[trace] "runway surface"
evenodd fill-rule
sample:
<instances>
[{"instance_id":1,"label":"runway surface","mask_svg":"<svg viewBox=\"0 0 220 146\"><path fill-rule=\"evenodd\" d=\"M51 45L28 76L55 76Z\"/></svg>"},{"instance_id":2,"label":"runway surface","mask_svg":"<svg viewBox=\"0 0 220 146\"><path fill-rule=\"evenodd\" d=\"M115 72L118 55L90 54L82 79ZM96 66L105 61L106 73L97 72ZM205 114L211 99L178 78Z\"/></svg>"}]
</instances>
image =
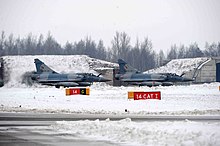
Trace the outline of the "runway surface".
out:
<instances>
[{"instance_id":1,"label":"runway surface","mask_svg":"<svg viewBox=\"0 0 220 146\"><path fill-rule=\"evenodd\" d=\"M68 121L89 120L97 120L95 119L104 120L108 118L112 120L120 120L126 118L131 118L134 122L159 121L178 121L185 120L198 121L202 122L204 121L213 122L220 121L220 116L137 116L128 114L118 115L94 114L63 114L54 113L50 114L34 113L0 113L0 146L34 146L51 145L55 146L60 145L69 146L67 145L76 146L99 146L106 145L104 146L120 145L118 144L107 141L97 141L74 137L74 135L69 135L67 134L63 135L57 134L48 127L53 124L57 121ZM67 137L71 136L71 138Z\"/></svg>"},{"instance_id":2,"label":"runway surface","mask_svg":"<svg viewBox=\"0 0 220 146\"><path fill-rule=\"evenodd\" d=\"M210 115L212 116L206 115L189 115L191 116L183 115L143 115L139 116L130 114L115 115L111 114L74 114L54 113L0 113L0 122L3 121L64 121L62 120L69 121L88 120L97 120L95 119L104 120L108 118L112 120L120 120L126 118L131 118L133 122L134 121L167 121L167 120L171 121L186 120L184 119L195 121L216 121L220 120L220 116L216 115L217 116Z\"/></svg>"}]
</instances>

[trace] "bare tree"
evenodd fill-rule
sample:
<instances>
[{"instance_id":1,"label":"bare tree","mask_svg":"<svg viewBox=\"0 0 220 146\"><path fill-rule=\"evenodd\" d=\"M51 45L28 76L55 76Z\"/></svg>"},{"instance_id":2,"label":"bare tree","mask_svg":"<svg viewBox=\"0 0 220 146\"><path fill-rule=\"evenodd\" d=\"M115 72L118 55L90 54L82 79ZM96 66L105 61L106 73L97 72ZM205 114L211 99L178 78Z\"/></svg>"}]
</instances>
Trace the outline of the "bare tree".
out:
<instances>
[{"instance_id":1,"label":"bare tree","mask_svg":"<svg viewBox=\"0 0 220 146\"><path fill-rule=\"evenodd\" d=\"M115 60L119 58L127 59L125 58L127 58L127 54L130 48L131 48L130 43L130 38L125 32L121 32L123 33L116 32L116 34L113 39L112 42L112 43L113 59Z\"/></svg>"},{"instance_id":2,"label":"bare tree","mask_svg":"<svg viewBox=\"0 0 220 146\"><path fill-rule=\"evenodd\" d=\"M178 57L177 52L177 47L175 43L173 46L172 44L170 51L169 50L167 58L170 60L175 59L177 59L177 55Z\"/></svg>"},{"instance_id":3,"label":"bare tree","mask_svg":"<svg viewBox=\"0 0 220 146\"><path fill-rule=\"evenodd\" d=\"M4 54L5 45L4 47L5 38L5 34L4 31L2 31L0 41L0 56L3 56Z\"/></svg>"}]
</instances>

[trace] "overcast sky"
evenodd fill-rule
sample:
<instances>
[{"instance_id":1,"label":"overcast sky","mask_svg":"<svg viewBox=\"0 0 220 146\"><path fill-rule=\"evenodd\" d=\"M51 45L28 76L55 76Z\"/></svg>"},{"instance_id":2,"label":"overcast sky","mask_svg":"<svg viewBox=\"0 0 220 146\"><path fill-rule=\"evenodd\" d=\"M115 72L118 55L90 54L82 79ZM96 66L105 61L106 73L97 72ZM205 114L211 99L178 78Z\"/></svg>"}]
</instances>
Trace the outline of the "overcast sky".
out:
<instances>
[{"instance_id":1,"label":"overcast sky","mask_svg":"<svg viewBox=\"0 0 220 146\"><path fill-rule=\"evenodd\" d=\"M97 43L100 38L104 41L104 45L107 47L111 46L111 42L116 31L125 32L131 37L131 45L134 45L137 37L142 41L146 36L152 41L154 50L168 50L172 44L185 44L187 47L190 43L197 42L202 50L205 46L205 42L216 42L220 41L220 0L0 0L0 31L5 31L7 37L11 32L17 37L26 37L30 32L34 35L38 36L42 33L45 37L49 30L56 40L63 45L68 41L72 42L81 40L90 35Z\"/></svg>"}]
</instances>

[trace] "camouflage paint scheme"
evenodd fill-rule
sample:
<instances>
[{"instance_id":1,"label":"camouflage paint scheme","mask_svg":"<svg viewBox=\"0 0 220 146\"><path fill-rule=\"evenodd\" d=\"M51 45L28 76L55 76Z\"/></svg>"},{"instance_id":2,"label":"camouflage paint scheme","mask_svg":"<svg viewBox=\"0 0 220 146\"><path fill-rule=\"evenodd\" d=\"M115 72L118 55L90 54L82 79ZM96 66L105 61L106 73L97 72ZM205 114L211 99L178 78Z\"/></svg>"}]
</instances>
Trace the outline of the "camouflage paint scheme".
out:
<instances>
[{"instance_id":1,"label":"camouflage paint scheme","mask_svg":"<svg viewBox=\"0 0 220 146\"><path fill-rule=\"evenodd\" d=\"M91 73L83 73L65 74L61 74L56 72L50 68L41 61L39 59L35 59L34 61L36 68L37 72L36 73L31 75L32 80L33 80L44 85L54 86L58 88L61 86L67 87L84 86L89 86L94 82L106 82L111 80L109 80L104 78L99 75L97 76Z\"/></svg>"},{"instance_id":2,"label":"camouflage paint scheme","mask_svg":"<svg viewBox=\"0 0 220 146\"><path fill-rule=\"evenodd\" d=\"M155 73L149 74L143 73L132 67L127 64L124 60L120 59L118 60L119 68L119 73L115 75L115 78L120 81L125 82L128 84L134 85L145 86L158 86L160 85L165 86L169 86L174 84L174 82L184 82L193 81L193 79L184 78L184 77L175 74L169 73Z\"/></svg>"}]
</instances>

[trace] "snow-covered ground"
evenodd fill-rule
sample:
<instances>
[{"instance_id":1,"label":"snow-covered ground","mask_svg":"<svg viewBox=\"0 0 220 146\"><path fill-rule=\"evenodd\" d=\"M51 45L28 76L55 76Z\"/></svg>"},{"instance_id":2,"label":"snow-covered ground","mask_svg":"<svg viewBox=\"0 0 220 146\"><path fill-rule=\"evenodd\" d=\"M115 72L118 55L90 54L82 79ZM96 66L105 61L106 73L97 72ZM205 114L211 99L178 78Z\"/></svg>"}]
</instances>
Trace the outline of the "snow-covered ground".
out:
<instances>
[{"instance_id":1,"label":"snow-covered ground","mask_svg":"<svg viewBox=\"0 0 220 146\"><path fill-rule=\"evenodd\" d=\"M128 118L123 120L117 121L112 121L108 119L104 121L94 120L96 121L88 121L90 120L72 122L60 121L50 127L52 127L58 133L73 135L72 137L87 137L87 139L109 140L112 142L118 143L122 145L137 146L149 145L150 146L203 146L218 146L220 143L220 123L218 122L208 123L210 122L197 122L185 120L186 121L176 121L172 122L168 121L162 122L134 122Z\"/></svg>"},{"instance_id":2,"label":"snow-covered ground","mask_svg":"<svg viewBox=\"0 0 220 146\"><path fill-rule=\"evenodd\" d=\"M134 115L138 116L157 115L199 115L220 116L220 93L219 89L220 83L203 84L197 85L160 87L113 87L103 83L95 83L90 88L90 96L80 95L65 96L65 88L56 89L58 88L38 85L30 87L21 83L20 77L26 72L36 70L32 59L39 58L35 56L27 57L19 60L15 57L5 57L8 69L10 72L9 82L4 87L0 88L0 112L22 112L55 113L97 114L114 115ZM220 125L219 121L213 122L195 122L187 120L183 121L147 122L135 122L128 118L120 121L112 121L109 119L102 121L97 120L93 121L88 120L71 122L64 121L58 122L50 127L58 133L71 134L75 137L84 137L93 139L108 140L125 145L200 145L210 145L215 146L220 144ZM39 56L45 63L56 71L61 72L71 72L74 68L74 72L93 72L88 62L89 59L85 61L87 57L75 56L73 61L71 58L59 57L54 56L54 60L45 56ZM128 91L161 91L161 100L128 100ZM76 62L75 58L78 58L78 62ZM129 112L124 112L126 108ZM64 62L73 62L68 64ZM67 136L64 138L72 138ZM102 67L101 65L96 67Z\"/></svg>"},{"instance_id":3,"label":"snow-covered ground","mask_svg":"<svg viewBox=\"0 0 220 146\"><path fill-rule=\"evenodd\" d=\"M0 112L16 112L59 113L97 114L103 114L111 116L114 115L139 116L158 115L199 115L220 116L220 93L219 89L220 83L215 83L198 85L182 86L158 87L149 88L147 87L113 87L103 83L99 84L95 84L90 87L90 96L82 95L65 96L65 88L58 89L53 87L41 86L43 87L10 88L6 87L0 88ZM63 121L57 122L49 127L55 133L65 139L73 139L104 140L121 145L135 146L140 145L161 145L206 146L216 146L220 144L220 121L212 122L207 121L199 122L191 121L187 120L183 121L159 121L135 122L128 118L120 121L112 121L109 119L102 121L98 120L92 121L88 120L76 121ZM136 101L127 99L127 91L161 91L162 99L160 100L144 100ZM124 112L126 108L129 112Z\"/></svg>"},{"instance_id":4,"label":"snow-covered ground","mask_svg":"<svg viewBox=\"0 0 220 146\"><path fill-rule=\"evenodd\" d=\"M114 114L124 114L126 108L130 114L140 114L138 115L153 114L183 115L194 114L192 115L211 114L220 115L220 93L219 89L220 83L216 83L197 85L181 86L159 87L155 87L151 88L147 87L114 87L107 85L104 83L96 83L90 87L90 96L80 95L66 96L64 88L59 89L52 87L43 86L40 88L33 87L25 88L10 88L6 87L0 88L0 95L1 111L18 111L57 112L87 113ZM162 100L142 100L140 101L128 100L128 91L161 91Z\"/></svg>"}]
</instances>

